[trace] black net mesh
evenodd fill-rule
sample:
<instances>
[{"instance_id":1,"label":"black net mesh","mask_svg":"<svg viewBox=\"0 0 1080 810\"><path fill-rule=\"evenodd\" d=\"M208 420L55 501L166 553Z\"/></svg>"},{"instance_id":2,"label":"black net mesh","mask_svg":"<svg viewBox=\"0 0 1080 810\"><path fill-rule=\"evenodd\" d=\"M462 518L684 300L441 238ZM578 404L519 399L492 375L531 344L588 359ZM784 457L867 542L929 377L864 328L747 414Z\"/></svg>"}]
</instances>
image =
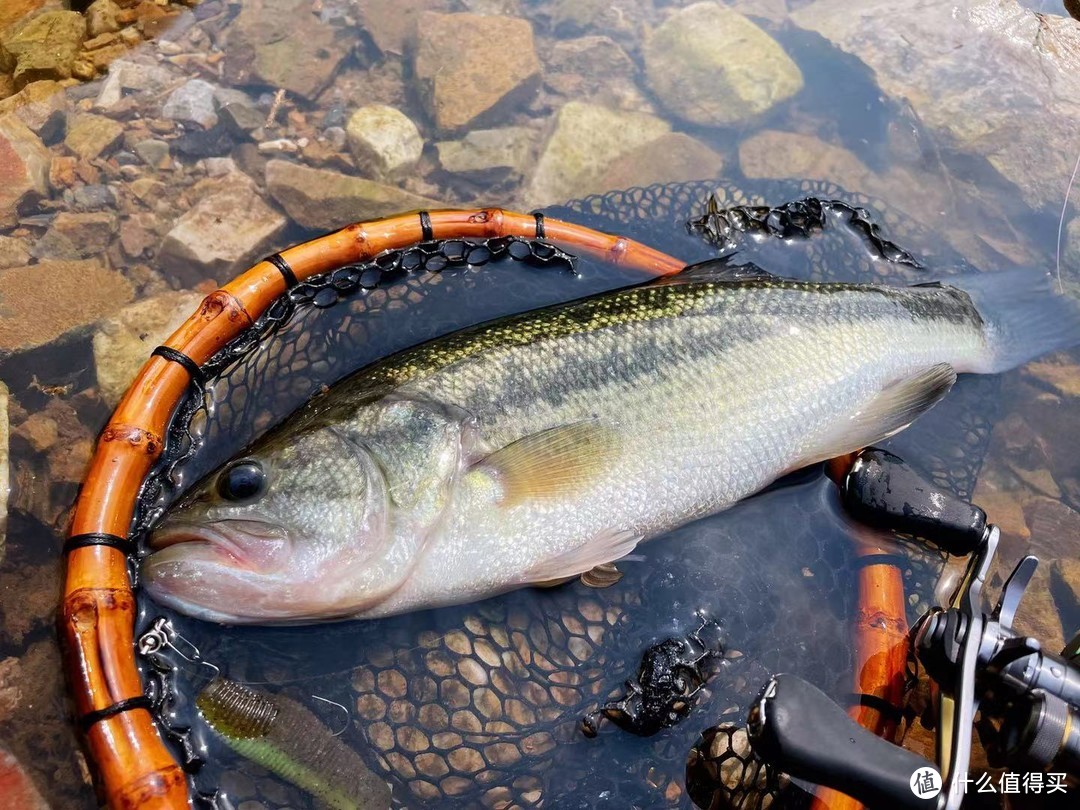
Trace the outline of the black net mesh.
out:
<instances>
[{"instance_id":1,"label":"black net mesh","mask_svg":"<svg viewBox=\"0 0 1080 810\"><path fill-rule=\"evenodd\" d=\"M167 617L166 643L148 644L144 666L167 733L193 774L193 790L215 806L304 807L313 802L304 792L226 750L192 710L193 698L218 669L232 679L287 695L313 709L377 772L388 779L401 806L536 807L691 807L766 807L777 795L778 784L733 744L748 702L769 673L782 669L802 675L838 697L851 691L850 617L855 570L848 531L838 511L832 486L814 469L724 513L651 541L635 559L620 564L623 580L600 591L576 582L552 589L519 591L480 603L380 620L301 628L220 628L171 614L142 597L140 633ZM148 527L183 491L324 387L388 353L477 322L627 284L626 273L604 265L571 259L539 241L431 242L298 285L206 366L207 388L193 391L174 419L164 456L140 497L138 529ZM927 281L963 264L908 218L825 183L768 183L748 191L717 183L692 183L618 192L544 210L546 214L636 239L692 263L724 253L782 275L827 280ZM632 736L606 723L595 740L580 733L581 717L624 691L623 682L637 671L642 652L664 639L695 631L702 611L718 620L723 634L723 658L684 721L651 737ZM889 447L959 494L970 495L989 434L995 379L971 379ZM926 606L942 559L911 540L906 576L912 618ZM809 198L841 203L759 208Z\"/></svg>"}]
</instances>

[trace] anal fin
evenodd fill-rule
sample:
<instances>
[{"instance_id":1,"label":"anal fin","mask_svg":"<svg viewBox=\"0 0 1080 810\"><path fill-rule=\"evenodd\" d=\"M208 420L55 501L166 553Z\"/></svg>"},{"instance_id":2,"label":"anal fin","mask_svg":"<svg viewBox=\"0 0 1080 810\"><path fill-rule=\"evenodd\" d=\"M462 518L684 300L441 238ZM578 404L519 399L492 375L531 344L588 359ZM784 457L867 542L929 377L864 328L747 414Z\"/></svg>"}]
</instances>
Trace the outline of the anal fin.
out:
<instances>
[{"instance_id":1,"label":"anal fin","mask_svg":"<svg viewBox=\"0 0 1080 810\"><path fill-rule=\"evenodd\" d=\"M550 585L590 572L596 568L613 562L629 554L643 538L641 534L624 530L612 530L601 533L586 541L582 545L544 561L526 572L524 582L531 584L543 584Z\"/></svg>"},{"instance_id":2,"label":"anal fin","mask_svg":"<svg viewBox=\"0 0 1080 810\"><path fill-rule=\"evenodd\" d=\"M944 397L956 380L956 373L950 364L943 363L932 366L913 376L900 379L885 387L860 410L819 437L799 466L804 466L839 456L884 440L905 428Z\"/></svg>"}]
</instances>

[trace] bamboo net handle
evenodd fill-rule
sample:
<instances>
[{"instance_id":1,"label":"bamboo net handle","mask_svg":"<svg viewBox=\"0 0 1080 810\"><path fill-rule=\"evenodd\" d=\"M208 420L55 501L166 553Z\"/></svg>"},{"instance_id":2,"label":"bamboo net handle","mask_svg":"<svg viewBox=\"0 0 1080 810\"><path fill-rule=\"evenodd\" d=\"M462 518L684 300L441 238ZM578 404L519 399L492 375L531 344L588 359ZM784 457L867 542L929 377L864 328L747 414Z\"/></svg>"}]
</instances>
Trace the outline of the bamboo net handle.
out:
<instances>
[{"instance_id":1,"label":"bamboo net handle","mask_svg":"<svg viewBox=\"0 0 1080 810\"><path fill-rule=\"evenodd\" d=\"M162 451L167 425L198 367L248 326L294 283L347 264L369 260L380 253L433 239L518 237L545 239L569 250L654 276L678 272L685 263L639 243L554 219L496 209L417 212L353 225L274 255L206 297L199 308L143 366L101 434L75 508L68 544L68 565L61 609L62 632L66 642L68 672L92 759L97 765L106 802L117 810L190 808L186 776L159 736L145 699L134 656L135 602L127 566L128 536L140 487Z\"/></svg>"},{"instance_id":2,"label":"bamboo net handle","mask_svg":"<svg viewBox=\"0 0 1080 810\"><path fill-rule=\"evenodd\" d=\"M898 713L903 706L907 662L910 646L902 572L895 564L892 553L878 544L873 530L856 528L856 555L861 561L858 574L858 605L853 625L855 648L854 695L868 696L881 706L858 704L849 709L849 716L876 735L892 741L897 729L896 714L882 710L887 705ZM860 810L864 805L845 794L829 788L818 788L810 810ZM838 484L842 482L858 454L854 454L830 461L827 472Z\"/></svg>"}]
</instances>

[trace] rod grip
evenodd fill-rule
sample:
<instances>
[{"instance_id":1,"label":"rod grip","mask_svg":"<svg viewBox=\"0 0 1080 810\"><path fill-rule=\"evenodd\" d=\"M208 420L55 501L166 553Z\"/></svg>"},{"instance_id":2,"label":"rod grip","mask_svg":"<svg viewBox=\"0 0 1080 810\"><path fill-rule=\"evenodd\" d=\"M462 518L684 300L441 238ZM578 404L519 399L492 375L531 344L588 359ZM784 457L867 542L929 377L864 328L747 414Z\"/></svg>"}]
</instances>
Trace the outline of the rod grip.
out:
<instances>
[{"instance_id":1,"label":"rod grip","mask_svg":"<svg viewBox=\"0 0 1080 810\"><path fill-rule=\"evenodd\" d=\"M911 786L913 775L935 766L928 760L876 736L860 726L823 692L799 677L781 673L769 681L751 709L748 726L751 742L756 753L775 767L792 776L841 791L871 808L887 808L899 810L931 810L937 806L937 797L918 795Z\"/></svg>"},{"instance_id":2,"label":"rod grip","mask_svg":"<svg viewBox=\"0 0 1080 810\"><path fill-rule=\"evenodd\" d=\"M861 453L840 487L843 506L853 518L868 525L912 534L929 539L952 554L964 556L978 547L986 531L987 517L982 509L947 492L928 481L900 458L884 450L872 448Z\"/></svg>"}]
</instances>

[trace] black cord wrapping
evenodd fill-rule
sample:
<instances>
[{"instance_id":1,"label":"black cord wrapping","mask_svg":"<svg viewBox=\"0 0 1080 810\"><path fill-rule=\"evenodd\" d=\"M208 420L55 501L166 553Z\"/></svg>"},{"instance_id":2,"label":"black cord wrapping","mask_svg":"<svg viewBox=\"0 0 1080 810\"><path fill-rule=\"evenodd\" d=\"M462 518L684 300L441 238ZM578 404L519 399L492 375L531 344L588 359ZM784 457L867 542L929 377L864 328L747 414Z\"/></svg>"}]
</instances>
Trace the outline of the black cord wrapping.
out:
<instances>
[{"instance_id":1,"label":"black cord wrapping","mask_svg":"<svg viewBox=\"0 0 1080 810\"><path fill-rule=\"evenodd\" d=\"M144 694L121 700L107 707L89 712L80 717L78 722L82 731L85 735L93 725L103 720L121 713L135 709L144 709L150 712L153 708L153 704L150 698Z\"/></svg>"},{"instance_id":2,"label":"black cord wrapping","mask_svg":"<svg viewBox=\"0 0 1080 810\"><path fill-rule=\"evenodd\" d=\"M94 546L104 546L117 549L126 555L131 549L131 542L126 538L116 535L100 532L73 535L68 538L63 545L63 554L67 555L79 548Z\"/></svg>"},{"instance_id":3,"label":"black cord wrapping","mask_svg":"<svg viewBox=\"0 0 1080 810\"><path fill-rule=\"evenodd\" d=\"M205 376L202 370L195 361L183 353L173 348L162 345L153 350L152 355L159 356L176 363L180 365L188 372L191 379L201 386L205 385Z\"/></svg>"},{"instance_id":4,"label":"black cord wrapping","mask_svg":"<svg viewBox=\"0 0 1080 810\"><path fill-rule=\"evenodd\" d=\"M422 240L425 242L431 242L434 238L434 233L430 215L427 211L419 211L419 216L422 232Z\"/></svg>"},{"instance_id":5,"label":"black cord wrapping","mask_svg":"<svg viewBox=\"0 0 1080 810\"><path fill-rule=\"evenodd\" d=\"M282 257L279 252L268 257L265 261L271 263L279 270L285 281L287 289L291 289L299 283L298 279L290 264Z\"/></svg>"}]
</instances>

